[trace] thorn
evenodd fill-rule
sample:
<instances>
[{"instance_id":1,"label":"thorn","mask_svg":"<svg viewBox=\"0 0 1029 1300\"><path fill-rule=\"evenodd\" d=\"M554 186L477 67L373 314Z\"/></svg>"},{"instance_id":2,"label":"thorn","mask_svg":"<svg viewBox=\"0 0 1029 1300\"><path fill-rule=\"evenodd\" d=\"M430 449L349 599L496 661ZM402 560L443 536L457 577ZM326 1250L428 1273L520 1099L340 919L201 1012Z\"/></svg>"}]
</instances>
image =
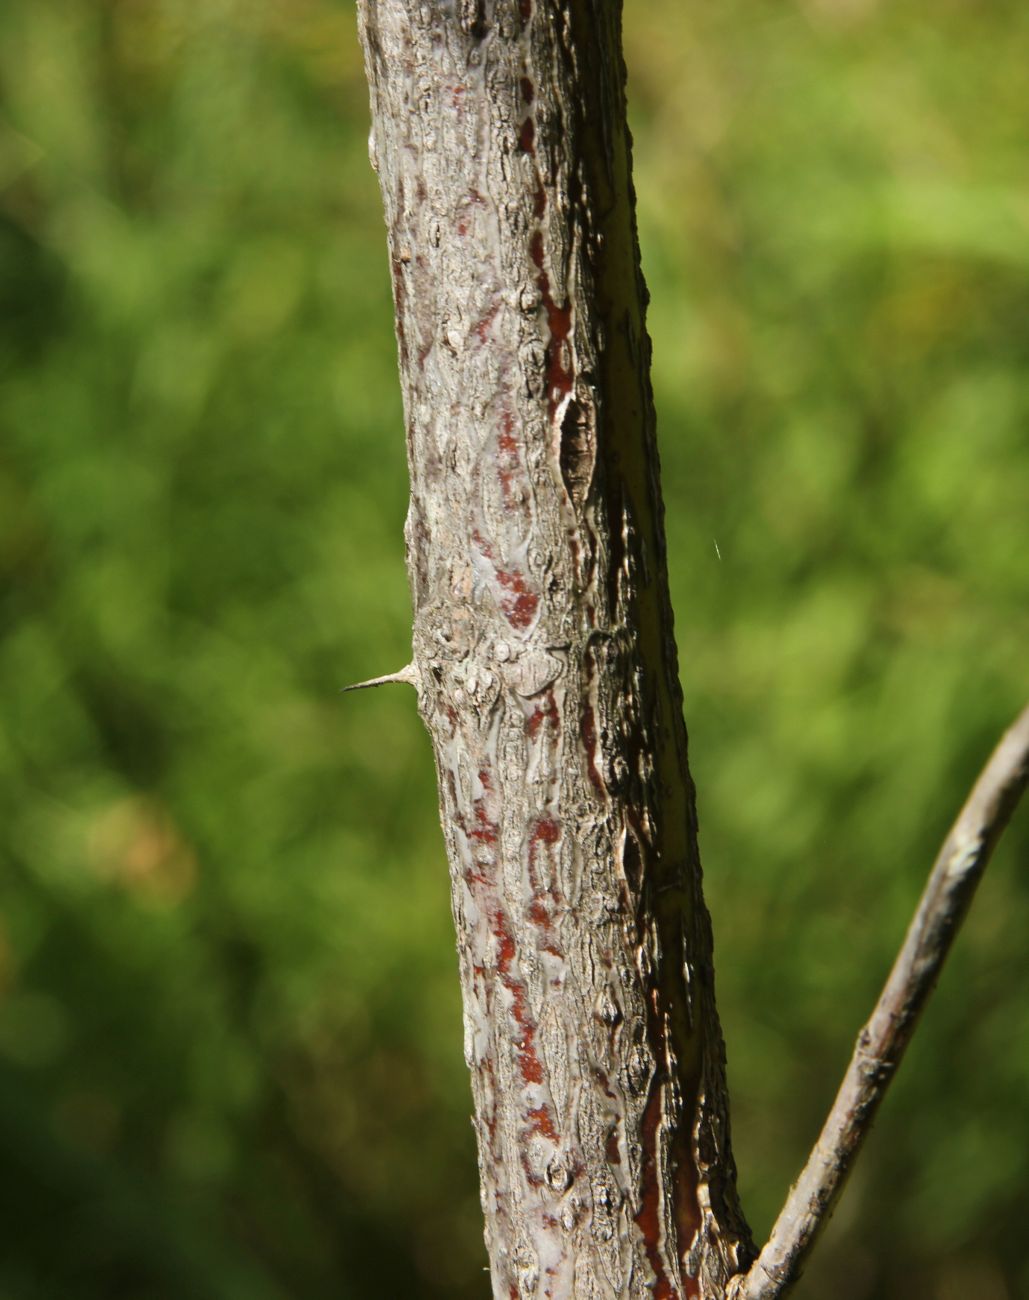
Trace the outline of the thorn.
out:
<instances>
[{"instance_id":1,"label":"thorn","mask_svg":"<svg viewBox=\"0 0 1029 1300\"><path fill-rule=\"evenodd\" d=\"M341 688L340 693L376 687L386 684L397 683L404 683L413 685L417 687L419 683L419 676L414 663L409 663L397 672L373 678Z\"/></svg>"},{"instance_id":2,"label":"thorn","mask_svg":"<svg viewBox=\"0 0 1029 1300\"><path fill-rule=\"evenodd\" d=\"M716 538L712 538L716 555L719 561L723 560L722 559L720 549Z\"/></svg>"}]
</instances>

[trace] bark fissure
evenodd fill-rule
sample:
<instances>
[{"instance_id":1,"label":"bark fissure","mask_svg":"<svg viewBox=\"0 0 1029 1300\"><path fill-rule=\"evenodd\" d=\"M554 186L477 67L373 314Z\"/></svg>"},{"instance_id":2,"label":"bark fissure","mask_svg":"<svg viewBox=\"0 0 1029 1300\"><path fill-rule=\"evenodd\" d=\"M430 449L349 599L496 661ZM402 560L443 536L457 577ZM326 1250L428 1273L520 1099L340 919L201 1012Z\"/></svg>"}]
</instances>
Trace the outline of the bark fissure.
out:
<instances>
[{"instance_id":1,"label":"bark fissure","mask_svg":"<svg viewBox=\"0 0 1029 1300\"><path fill-rule=\"evenodd\" d=\"M665 567L644 305L634 222L617 8L594 0L536 5L527 0L433 3L369 0L360 9L373 109L374 141L389 234L412 490L406 536L414 609L414 666L421 711L433 741L450 867L485 1221L495 1297L714 1297L750 1258L750 1241L736 1202L728 1129L722 1041L714 1006L710 927L704 907Z\"/></svg>"}]
</instances>

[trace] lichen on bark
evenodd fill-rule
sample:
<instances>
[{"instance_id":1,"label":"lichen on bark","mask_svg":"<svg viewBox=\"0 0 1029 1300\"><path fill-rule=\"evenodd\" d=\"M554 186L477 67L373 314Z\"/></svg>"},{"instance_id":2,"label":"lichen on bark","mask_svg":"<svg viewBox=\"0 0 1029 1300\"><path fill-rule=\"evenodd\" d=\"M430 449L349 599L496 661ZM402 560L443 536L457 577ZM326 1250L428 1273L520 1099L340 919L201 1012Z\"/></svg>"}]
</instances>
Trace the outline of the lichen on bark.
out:
<instances>
[{"instance_id":1,"label":"lichen on bark","mask_svg":"<svg viewBox=\"0 0 1029 1300\"><path fill-rule=\"evenodd\" d=\"M495 1297L622 1299L722 1296L727 1278L748 1264L753 1248L735 1196L721 1037L714 1001L710 924L704 905L667 581L644 306L634 217L618 5L600 0L433 0L362 0L359 10L372 103L372 156L380 176L389 238L411 481L406 543L414 609L413 658L421 712L433 742L450 870L487 1239Z\"/></svg>"}]
</instances>

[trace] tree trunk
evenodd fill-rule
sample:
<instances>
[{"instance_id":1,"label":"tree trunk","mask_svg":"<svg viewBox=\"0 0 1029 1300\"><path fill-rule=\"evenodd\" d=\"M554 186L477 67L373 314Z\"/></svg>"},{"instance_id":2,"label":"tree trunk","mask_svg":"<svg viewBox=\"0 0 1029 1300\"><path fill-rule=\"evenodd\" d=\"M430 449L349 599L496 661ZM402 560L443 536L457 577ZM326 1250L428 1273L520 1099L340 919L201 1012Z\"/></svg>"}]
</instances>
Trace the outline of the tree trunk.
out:
<instances>
[{"instance_id":1,"label":"tree trunk","mask_svg":"<svg viewBox=\"0 0 1029 1300\"><path fill-rule=\"evenodd\" d=\"M405 539L414 607L413 676L435 753L458 944L487 1240L495 1298L718 1297L753 1254L735 1192L721 1035L714 1002L710 922L704 906L665 563L665 548L626 122L618 4L596 0L361 0L360 17L372 102L372 157L380 175L389 235L412 491Z\"/></svg>"}]
</instances>

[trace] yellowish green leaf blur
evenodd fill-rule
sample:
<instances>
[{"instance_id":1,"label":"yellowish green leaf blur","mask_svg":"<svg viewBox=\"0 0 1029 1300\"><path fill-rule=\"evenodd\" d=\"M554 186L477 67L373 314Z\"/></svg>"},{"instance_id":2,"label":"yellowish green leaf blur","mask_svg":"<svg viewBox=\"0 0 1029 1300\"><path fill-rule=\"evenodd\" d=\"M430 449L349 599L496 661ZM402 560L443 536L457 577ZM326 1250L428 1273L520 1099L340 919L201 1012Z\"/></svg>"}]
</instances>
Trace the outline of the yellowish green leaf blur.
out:
<instances>
[{"instance_id":1,"label":"yellowish green leaf blur","mask_svg":"<svg viewBox=\"0 0 1029 1300\"><path fill-rule=\"evenodd\" d=\"M0 41L0 1300L476 1300L487 1293L447 883L429 751L407 686L340 697L341 685L399 668L409 655L409 609L402 550L406 469L382 217L366 153L367 101L351 3L334 0L2 0ZM1019 0L728 0L627 2L626 39L672 574L743 1193L757 1235L766 1230L818 1127L952 813L1029 683L1029 9ZM1014 1300L1029 1293L1024 1221L1029 1180L1029 822L1023 810L989 875L800 1300Z\"/></svg>"}]
</instances>

